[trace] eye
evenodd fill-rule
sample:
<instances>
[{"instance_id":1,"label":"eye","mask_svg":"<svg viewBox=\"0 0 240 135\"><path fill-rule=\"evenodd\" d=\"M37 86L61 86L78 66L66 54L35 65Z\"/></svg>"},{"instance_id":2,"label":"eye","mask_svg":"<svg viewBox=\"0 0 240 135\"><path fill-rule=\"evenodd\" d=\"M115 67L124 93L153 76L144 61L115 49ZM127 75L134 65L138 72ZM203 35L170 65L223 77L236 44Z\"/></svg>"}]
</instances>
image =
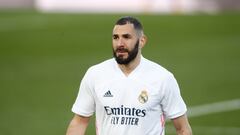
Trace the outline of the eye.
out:
<instances>
[{"instance_id":1,"label":"eye","mask_svg":"<svg viewBox=\"0 0 240 135\"><path fill-rule=\"evenodd\" d=\"M131 37L131 35L129 34L125 34L124 33L123 38L128 39L132 38Z\"/></svg>"},{"instance_id":2,"label":"eye","mask_svg":"<svg viewBox=\"0 0 240 135\"><path fill-rule=\"evenodd\" d=\"M117 35L113 35L112 38L114 39L118 39L120 37Z\"/></svg>"}]
</instances>

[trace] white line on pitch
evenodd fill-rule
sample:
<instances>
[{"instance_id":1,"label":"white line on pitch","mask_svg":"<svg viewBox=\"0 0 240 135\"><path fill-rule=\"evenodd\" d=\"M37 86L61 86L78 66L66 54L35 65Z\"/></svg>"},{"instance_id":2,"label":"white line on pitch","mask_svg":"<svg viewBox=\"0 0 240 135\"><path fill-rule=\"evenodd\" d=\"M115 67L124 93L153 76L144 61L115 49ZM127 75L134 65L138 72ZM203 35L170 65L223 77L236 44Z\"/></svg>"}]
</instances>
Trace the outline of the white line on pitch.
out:
<instances>
[{"instance_id":1,"label":"white line on pitch","mask_svg":"<svg viewBox=\"0 0 240 135\"><path fill-rule=\"evenodd\" d=\"M191 107L189 107L187 115L189 116L187 117L195 117L205 115L221 112L231 111L240 109L240 99L236 99L234 100L224 101L213 103L197 106Z\"/></svg>"},{"instance_id":2,"label":"white line on pitch","mask_svg":"<svg viewBox=\"0 0 240 135\"><path fill-rule=\"evenodd\" d=\"M192 126L193 134L195 131L195 133L207 135L239 135L240 133L240 128L238 127L215 127L215 126L213 127L209 126L211 127L207 126ZM166 129L168 133L169 134L173 134L175 135L176 133L175 128L171 127L167 127L167 129Z\"/></svg>"}]
</instances>

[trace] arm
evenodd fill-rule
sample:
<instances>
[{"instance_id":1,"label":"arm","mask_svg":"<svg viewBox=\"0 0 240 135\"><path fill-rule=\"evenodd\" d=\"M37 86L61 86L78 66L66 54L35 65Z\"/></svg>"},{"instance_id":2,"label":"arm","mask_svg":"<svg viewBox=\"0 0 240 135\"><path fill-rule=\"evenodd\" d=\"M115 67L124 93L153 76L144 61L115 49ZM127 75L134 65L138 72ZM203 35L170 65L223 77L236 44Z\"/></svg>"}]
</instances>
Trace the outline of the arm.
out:
<instances>
[{"instance_id":1,"label":"arm","mask_svg":"<svg viewBox=\"0 0 240 135\"><path fill-rule=\"evenodd\" d=\"M192 131L190 126L186 115L182 115L182 116L172 119L173 123L177 133L177 135L192 135Z\"/></svg>"},{"instance_id":2,"label":"arm","mask_svg":"<svg viewBox=\"0 0 240 135\"><path fill-rule=\"evenodd\" d=\"M68 127L66 135L84 135L85 132L89 122L90 118L91 117L84 117L76 114L73 118L69 125L69 127Z\"/></svg>"}]
</instances>

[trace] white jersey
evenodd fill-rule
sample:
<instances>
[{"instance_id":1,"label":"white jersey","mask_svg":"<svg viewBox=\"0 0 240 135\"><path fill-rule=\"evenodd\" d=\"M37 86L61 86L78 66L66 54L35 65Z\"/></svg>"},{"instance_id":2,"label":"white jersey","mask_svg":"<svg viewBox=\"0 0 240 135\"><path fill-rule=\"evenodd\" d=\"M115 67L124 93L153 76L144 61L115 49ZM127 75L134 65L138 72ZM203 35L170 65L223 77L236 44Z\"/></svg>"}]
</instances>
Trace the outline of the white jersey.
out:
<instances>
[{"instance_id":1,"label":"white jersey","mask_svg":"<svg viewBox=\"0 0 240 135\"><path fill-rule=\"evenodd\" d=\"M164 119L168 118L172 119L180 116L186 113L186 106L180 94L180 91L177 83L173 75L168 71L159 65L142 57L141 58L140 64L127 76L123 73L114 59L111 59L89 68L82 80L78 96L73 106L72 111L77 114L83 116L91 116L96 112L96 135L164 135Z\"/></svg>"}]
</instances>

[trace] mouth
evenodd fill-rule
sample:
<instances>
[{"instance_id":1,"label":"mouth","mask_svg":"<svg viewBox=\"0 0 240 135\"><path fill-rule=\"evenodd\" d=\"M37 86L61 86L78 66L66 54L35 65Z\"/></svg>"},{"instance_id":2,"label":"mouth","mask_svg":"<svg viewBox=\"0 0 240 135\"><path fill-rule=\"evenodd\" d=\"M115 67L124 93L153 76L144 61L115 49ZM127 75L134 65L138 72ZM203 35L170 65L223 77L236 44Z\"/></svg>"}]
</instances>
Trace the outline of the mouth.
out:
<instances>
[{"instance_id":1,"label":"mouth","mask_svg":"<svg viewBox=\"0 0 240 135\"><path fill-rule=\"evenodd\" d=\"M128 53L128 50L123 48L118 48L116 51L116 52L118 55L119 56L123 55Z\"/></svg>"}]
</instances>

